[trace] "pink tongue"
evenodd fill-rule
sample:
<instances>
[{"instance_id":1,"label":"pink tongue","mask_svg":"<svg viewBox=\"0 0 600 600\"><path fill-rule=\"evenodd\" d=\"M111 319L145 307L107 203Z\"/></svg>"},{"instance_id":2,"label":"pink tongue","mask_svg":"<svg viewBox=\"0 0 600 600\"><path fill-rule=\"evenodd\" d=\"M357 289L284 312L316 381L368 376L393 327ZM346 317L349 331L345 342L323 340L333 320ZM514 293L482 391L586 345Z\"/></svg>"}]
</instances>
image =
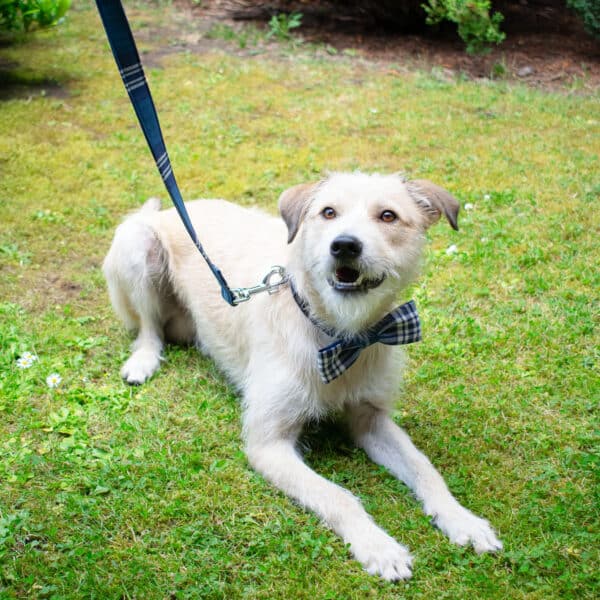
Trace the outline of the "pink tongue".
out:
<instances>
[{"instance_id":1,"label":"pink tongue","mask_svg":"<svg viewBox=\"0 0 600 600\"><path fill-rule=\"evenodd\" d=\"M349 267L341 267L336 270L336 276L339 281L343 283L354 283L358 279L359 275L358 271Z\"/></svg>"}]
</instances>

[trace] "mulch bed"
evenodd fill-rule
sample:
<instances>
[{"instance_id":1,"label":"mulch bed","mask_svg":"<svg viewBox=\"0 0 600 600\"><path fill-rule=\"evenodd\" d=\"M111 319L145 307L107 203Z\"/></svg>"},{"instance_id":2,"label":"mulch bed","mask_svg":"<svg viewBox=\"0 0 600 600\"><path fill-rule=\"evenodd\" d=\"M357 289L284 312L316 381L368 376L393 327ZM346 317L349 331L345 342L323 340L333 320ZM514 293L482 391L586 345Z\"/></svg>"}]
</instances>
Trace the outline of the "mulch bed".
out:
<instances>
[{"instance_id":1,"label":"mulch bed","mask_svg":"<svg viewBox=\"0 0 600 600\"><path fill-rule=\"evenodd\" d=\"M306 11L302 27L296 31L305 41L324 44L338 51L350 49L359 56L370 60L387 62L413 69L438 69L447 76L462 74L470 78L495 78L519 81L531 86L557 91L592 92L600 88L600 43L585 32L579 20L566 11L562 0L530 0L527 7L521 2L507 1L499 8L506 18L501 28L508 34L505 42L483 55L470 55L465 52L463 43L451 26L434 29L419 26L416 32L395 32L369 19L362 22L355 16L339 15L317 16ZM275 13L277 2L255 2L257 6L267 6L266 10L256 10L243 13L237 0L205 0L197 7L189 0L179 1L200 18L234 24L239 20L252 18L257 23L266 25L269 14ZM297 6L288 1L281 6L302 10L304 4L300 1ZM536 1L540 6L539 10L531 10Z\"/></svg>"}]
</instances>

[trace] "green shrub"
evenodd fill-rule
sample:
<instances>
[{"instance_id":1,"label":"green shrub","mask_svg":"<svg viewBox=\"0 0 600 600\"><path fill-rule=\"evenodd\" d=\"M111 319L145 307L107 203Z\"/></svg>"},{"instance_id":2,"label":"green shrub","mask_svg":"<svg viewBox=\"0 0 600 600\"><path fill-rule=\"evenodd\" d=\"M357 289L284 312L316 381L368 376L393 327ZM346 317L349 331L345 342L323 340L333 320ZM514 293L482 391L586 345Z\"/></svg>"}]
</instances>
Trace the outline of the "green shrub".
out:
<instances>
[{"instance_id":1,"label":"green shrub","mask_svg":"<svg viewBox=\"0 0 600 600\"><path fill-rule=\"evenodd\" d=\"M582 17L585 28L588 32L598 39L600 39L600 0L566 0L567 7L572 9Z\"/></svg>"},{"instance_id":2,"label":"green shrub","mask_svg":"<svg viewBox=\"0 0 600 600\"><path fill-rule=\"evenodd\" d=\"M506 35L500 31L499 26L503 19L502 15L497 12L490 14L490 0L428 0L428 4L421 5L427 14L427 24L437 24L444 20L448 20L457 24L460 37L466 44L467 52L472 53L484 51L489 44L502 42ZM586 0L567 0L585 2ZM593 2L598 0L587 0Z\"/></svg>"},{"instance_id":3,"label":"green shrub","mask_svg":"<svg viewBox=\"0 0 600 600\"><path fill-rule=\"evenodd\" d=\"M57 23L59 19L63 17L70 6L71 0L0 0L0 31L28 31L36 27L48 27Z\"/></svg>"}]
</instances>

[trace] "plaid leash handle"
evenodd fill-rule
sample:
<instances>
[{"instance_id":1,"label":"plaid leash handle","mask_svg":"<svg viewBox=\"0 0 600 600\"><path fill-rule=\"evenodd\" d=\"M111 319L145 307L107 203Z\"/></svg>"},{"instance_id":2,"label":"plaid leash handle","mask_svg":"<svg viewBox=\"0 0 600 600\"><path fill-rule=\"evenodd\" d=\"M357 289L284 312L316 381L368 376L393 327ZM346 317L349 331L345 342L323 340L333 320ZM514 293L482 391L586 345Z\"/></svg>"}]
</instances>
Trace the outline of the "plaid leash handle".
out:
<instances>
[{"instance_id":1,"label":"plaid leash handle","mask_svg":"<svg viewBox=\"0 0 600 600\"><path fill-rule=\"evenodd\" d=\"M96 0L97 5L117 66L142 129L168 193L189 235L220 285L222 298L232 306L236 305L235 298L222 273L205 252L198 238L185 206L173 172L162 134L157 114L130 27L120 0Z\"/></svg>"}]
</instances>

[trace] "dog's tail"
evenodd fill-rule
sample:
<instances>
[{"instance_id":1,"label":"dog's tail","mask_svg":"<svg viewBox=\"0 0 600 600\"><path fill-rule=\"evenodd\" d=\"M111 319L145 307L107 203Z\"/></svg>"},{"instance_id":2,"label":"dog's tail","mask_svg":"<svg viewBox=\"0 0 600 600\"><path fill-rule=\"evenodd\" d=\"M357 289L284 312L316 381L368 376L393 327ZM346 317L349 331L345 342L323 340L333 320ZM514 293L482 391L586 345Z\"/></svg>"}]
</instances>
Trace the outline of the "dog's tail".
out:
<instances>
[{"instance_id":1,"label":"dog's tail","mask_svg":"<svg viewBox=\"0 0 600 600\"><path fill-rule=\"evenodd\" d=\"M156 197L151 197L146 201L138 212L140 214L145 214L158 211L161 209L161 200Z\"/></svg>"},{"instance_id":2,"label":"dog's tail","mask_svg":"<svg viewBox=\"0 0 600 600\"><path fill-rule=\"evenodd\" d=\"M162 204L158 198L151 197L135 212L129 214L117 228L109 251L103 263L103 269L113 307L128 329L133 330L140 328L140 314L149 310L159 310L154 306L146 306L156 295L149 272L152 260L159 256L160 245L150 222L154 214L160 210Z\"/></svg>"}]
</instances>

